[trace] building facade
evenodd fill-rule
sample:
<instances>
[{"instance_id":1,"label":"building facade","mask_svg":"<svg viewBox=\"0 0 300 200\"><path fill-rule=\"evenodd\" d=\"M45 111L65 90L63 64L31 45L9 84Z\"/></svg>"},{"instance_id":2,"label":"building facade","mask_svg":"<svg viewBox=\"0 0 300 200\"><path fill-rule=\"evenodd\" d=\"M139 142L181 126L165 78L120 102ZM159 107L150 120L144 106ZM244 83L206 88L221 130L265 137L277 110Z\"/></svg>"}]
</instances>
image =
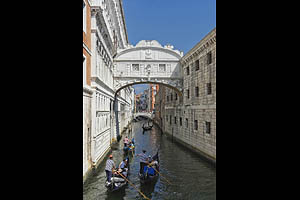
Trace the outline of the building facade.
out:
<instances>
[{"instance_id":1,"label":"building facade","mask_svg":"<svg viewBox=\"0 0 300 200\"><path fill-rule=\"evenodd\" d=\"M86 0L83 0L83 175L84 177L91 168L92 167L91 156L91 104L92 94L90 76L91 78L91 8L90 1Z\"/></svg>"},{"instance_id":2,"label":"building facade","mask_svg":"<svg viewBox=\"0 0 300 200\"><path fill-rule=\"evenodd\" d=\"M161 86L156 98L156 110L155 121L161 125L163 131L174 138L179 142L192 149L211 161L216 162L216 28L215 28L187 53L180 60L182 69L183 83L183 94L182 98L179 98L179 94L172 89Z\"/></svg>"},{"instance_id":3,"label":"building facade","mask_svg":"<svg viewBox=\"0 0 300 200\"><path fill-rule=\"evenodd\" d=\"M84 156L84 165L83 176L85 181L87 175L90 170L98 166L108 152L112 143L116 140L117 134L121 133L124 127L128 126L133 113L132 113L134 101L134 90L130 87L125 88L117 94L114 85L114 57L118 50L126 48L128 44L128 40L123 9L122 0L83 0L84 6L83 18L84 24L83 33L84 47L84 65L89 66L83 71L84 77L84 99L83 106L84 114L83 118L84 128L83 134L84 138L83 152Z\"/></svg>"}]
</instances>

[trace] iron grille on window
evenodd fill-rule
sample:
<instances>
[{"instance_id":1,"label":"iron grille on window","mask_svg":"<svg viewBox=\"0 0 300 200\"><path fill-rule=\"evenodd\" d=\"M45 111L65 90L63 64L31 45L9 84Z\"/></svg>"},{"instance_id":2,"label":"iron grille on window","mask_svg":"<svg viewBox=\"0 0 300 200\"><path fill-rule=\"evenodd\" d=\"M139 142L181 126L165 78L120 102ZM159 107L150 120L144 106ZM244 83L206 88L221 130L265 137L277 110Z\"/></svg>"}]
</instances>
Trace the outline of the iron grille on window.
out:
<instances>
[{"instance_id":1,"label":"iron grille on window","mask_svg":"<svg viewBox=\"0 0 300 200\"><path fill-rule=\"evenodd\" d=\"M206 128L206 133L209 134L211 133L211 122L207 122L206 120L205 124Z\"/></svg>"},{"instance_id":2,"label":"iron grille on window","mask_svg":"<svg viewBox=\"0 0 300 200\"><path fill-rule=\"evenodd\" d=\"M211 83L207 83L207 93L208 95L212 93Z\"/></svg>"},{"instance_id":3,"label":"iron grille on window","mask_svg":"<svg viewBox=\"0 0 300 200\"><path fill-rule=\"evenodd\" d=\"M198 120L194 120L194 129L197 130L198 130Z\"/></svg>"},{"instance_id":4,"label":"iron grille on window","mask_svg":"<svg viewBox=\"0 0 300 200\"><path fill-rule=\"evenodd\" d=\"M199 60L196 60L195 63L195 71L198 71L199 69Z\"/></svg>"},{"instance_id":5,"label":"iron grille on window","mask_svg":"<svg viewBox=\"0 0 300 200\"><path fill-rule=\"evenodd\" d=\"M195 96L198 97L199 97L199 87L197 87L199 86L195 87Z\"/></svg>"},{"instance_id":6,"label":"iron grille on window","mask_svg":"<svg viewBox=\"0 0 300 200\"><path fill-rule=\"evenodd\" d=\"M207 55L207 63L208 65L212 63L212 55L211 50Z\"/></svg>"},{"instance_id":7,"label":"iron grille on window","mask_svg":"<svg viewBox=\"0 0 300 200\"><path fill-rule=\"evenodd\" d=\"M187 66L186 70L186 74L189 75L189 66Z\"/></svg>"}]
</instances>

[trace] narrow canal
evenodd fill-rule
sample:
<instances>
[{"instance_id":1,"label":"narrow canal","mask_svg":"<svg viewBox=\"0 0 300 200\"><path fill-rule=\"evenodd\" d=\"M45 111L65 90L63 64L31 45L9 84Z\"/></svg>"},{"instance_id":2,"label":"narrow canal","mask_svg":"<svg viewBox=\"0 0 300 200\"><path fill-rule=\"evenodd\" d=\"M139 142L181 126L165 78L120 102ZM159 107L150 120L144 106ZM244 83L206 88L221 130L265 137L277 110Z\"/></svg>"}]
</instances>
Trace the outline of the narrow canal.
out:
<instances>
[{"instance_id":1,"label":"narrow canal","mask_svg":"<svg viewBox=\"0 0 300 200\"><path fill-rule=\"evenodd\" d=\"M212 200L216 199L216 169L208 163L195 154L168 139L165 135L161 135L160 131L154 126L152 130L148 131L143 134L142 126L145 121L140 121L138 122L132 123L132 133L128 135L130 139L134 136L136 145L135 154L141 153L143 148L147 151L147 155L154 155L159 149L160 168L160 172L163 177L159 177L157 181L152 184L148 185L141 184L138 177L139 165L139 157L133 157L130 161L130 169L129 180L142 192L149 198L153 200ZM97 170L86 182L83 187L83 200L121 200L144 199L135 188L128 184L125 189L113 192L108 192L105 186L106 175L104 169L105 167L106 157ZM123 150L123 141L124 134L119 144L112 148L112 152L115 164L119 165L124 155ZM172 184L169 184L166 180L167 179Z\"/></svg>"}]
</instances>

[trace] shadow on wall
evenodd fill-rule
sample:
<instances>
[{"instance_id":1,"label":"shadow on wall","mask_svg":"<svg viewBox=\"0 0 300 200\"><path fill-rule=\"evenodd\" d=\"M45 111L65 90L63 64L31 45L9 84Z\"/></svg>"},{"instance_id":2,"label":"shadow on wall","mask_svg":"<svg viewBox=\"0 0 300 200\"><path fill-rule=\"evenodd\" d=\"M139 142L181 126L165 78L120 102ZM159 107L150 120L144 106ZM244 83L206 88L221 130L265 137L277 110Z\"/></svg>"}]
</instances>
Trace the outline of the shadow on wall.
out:
<instances>
[{"instance_id":1,"label":"shadow on wall","mask_svg":"<svg viewBox=\"0 0 300 200\"><path fill-rule=\"evenodd\" d=\"M116 125L116 129L117 141L119 142L121 138L120 134L119 125L119 118L118 111L119 113L118 108L118 100L116 94L115 96L114 107L115 117Z\"/></svg>"}]
</instances>

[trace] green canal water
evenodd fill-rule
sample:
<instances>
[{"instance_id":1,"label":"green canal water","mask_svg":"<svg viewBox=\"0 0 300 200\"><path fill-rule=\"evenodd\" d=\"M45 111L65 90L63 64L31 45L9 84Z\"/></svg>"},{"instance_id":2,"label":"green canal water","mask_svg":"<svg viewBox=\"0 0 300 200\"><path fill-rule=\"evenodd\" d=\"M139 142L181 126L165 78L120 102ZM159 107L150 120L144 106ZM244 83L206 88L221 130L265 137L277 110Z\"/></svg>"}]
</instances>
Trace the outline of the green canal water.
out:
<instances>
[{"instance_id":1,"label":"green canal water","mask_svg":"<svg viewBox=\"0 0 300 200\"><path fill-rule=\"evenodd\" d=\"M139 167L139 158L134 156L130 161L130 169L129 180L141 191L149 198L153 200L216 200L216 168L185 148L173 142L164 135L154 126L152 130L143 133L142 126L145 121L140 121L132 124L132 133L128 135L130 139L134 136L136 145L135 154L141 153L143 148L147 151L147 155L153 155L159 150L160 168L160 172L163 177L159 177L156 182L149 184L141 184L138 177ZM108 192L105 186L106 176L104 171L106 159L105 158L97 170L92 174L83 186L83 200L125 200L144 199L135 188L129 184L123 190L112 192ZM119 143L112 147L112 153L114 157L115 164L119 165L124 156L122 139ZM166 180L167 179L172 184L169 184Z\"/></svg>"}]
</instances>

